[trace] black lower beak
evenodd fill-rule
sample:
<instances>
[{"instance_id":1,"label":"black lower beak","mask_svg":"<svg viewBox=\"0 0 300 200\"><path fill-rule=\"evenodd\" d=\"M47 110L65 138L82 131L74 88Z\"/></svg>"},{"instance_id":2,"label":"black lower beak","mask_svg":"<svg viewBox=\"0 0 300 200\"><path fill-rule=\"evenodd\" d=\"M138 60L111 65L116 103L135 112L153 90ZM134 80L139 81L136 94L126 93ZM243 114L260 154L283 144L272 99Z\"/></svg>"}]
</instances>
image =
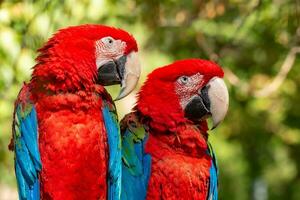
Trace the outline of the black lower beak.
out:
<instances>
[{"instance_id":1,"label":"black lower beak","mask_svg":"<svg viewBox=\"0 0 300 200\"><path fill-rule=\"evenodd\" d=\"M99 67L98 72L98 76L97 83L104 86L119 84L121 84L124 77L125 67L126 60L126 56L123 56L118 59L119 60L111 61L110 61Z\"/></svg>"},{"instance_id":2,"label":"black lower beak","mask_svg":"<svg viewBox=\"0 0 300 200\"><path fill-rule=\"evenodd\" d=\"M202 119L207 116L209 116L211 115L210 110L210 101L208 95L208 89L210 89L206 86L198 94L191 98L191 99L186 106L184 110L185 114L185 116L189 119L193 121L197 121Z\"/></svg>"}]
</instances>

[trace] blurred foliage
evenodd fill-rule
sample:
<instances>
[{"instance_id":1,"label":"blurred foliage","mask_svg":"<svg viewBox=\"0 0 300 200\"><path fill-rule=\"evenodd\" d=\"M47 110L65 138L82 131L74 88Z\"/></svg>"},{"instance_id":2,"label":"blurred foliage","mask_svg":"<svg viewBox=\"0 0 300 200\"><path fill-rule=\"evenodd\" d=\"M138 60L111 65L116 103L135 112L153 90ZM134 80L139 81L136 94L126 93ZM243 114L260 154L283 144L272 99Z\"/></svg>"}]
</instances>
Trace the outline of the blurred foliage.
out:
<instances>
[{"instance_id":1,"label":"blurred foliage","mask_svg":"<svg viewBox=\"0 0 300 200\"><path fill-rule=\"evenodd\" d=\"M211 140L218 156L220 172L220 199L254 199L258 200L271 199L300 199L300 108L298 104L300 100L300 73L298 53L300 44L300 0L215 0L211 1L191 0L114 0L103 1L95 0L83 0L79 1L65 0L31 1L2 1L0 3L0 150L0 185L8 185L15 188L12 154L6 149L10 139L13 103L23 82L29 80L37 50L58 28L86 23L106 24L126 29L136 37L139 44L143 66L141 85L146 75L156 67L167 64L174 60L192 57L211 59L223 66L230 93L230 109L227 117L223 124L211 134ZM134 101L133 95L117 103L120 116L129 111ZM119 88L114 87L110 89L114 96Z\"/></svg>"}]
</instances>

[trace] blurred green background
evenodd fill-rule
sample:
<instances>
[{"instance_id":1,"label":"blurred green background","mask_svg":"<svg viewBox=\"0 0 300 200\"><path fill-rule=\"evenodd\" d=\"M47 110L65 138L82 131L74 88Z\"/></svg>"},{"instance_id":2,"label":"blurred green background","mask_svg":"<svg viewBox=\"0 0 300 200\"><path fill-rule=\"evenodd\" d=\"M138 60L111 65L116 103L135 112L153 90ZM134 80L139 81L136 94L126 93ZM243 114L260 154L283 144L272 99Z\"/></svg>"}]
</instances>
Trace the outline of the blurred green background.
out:
<instances>
[{"instance_id":1,"label":"blurred green background","mask_svg":"<svg viewBox=\"0 0 300 200\"><path fill-rule=\"evenodd\" d=\"M12 153L8 152L7 146L10 140L13 103L23 82L29 80L37 49L59 28L87 23L107 24L125 29L135 36L139 44L142 63L142 76L137 90L145 79L146 75L155 68L169 63L174 60L192 57L210 59L219 63L225 69L225 78L230 91L230 109L226 119L211 135L211 140L218 157L220 173L220 199L241 200L253 199L258 200L270 199L275 200L283 199L300 200L300 194L300 59L297 55L300 51L300 0L216 0L212 1L190 0L107 0L77 1L67 0L29 1L0 1L0 193L0 200L17 199ZM135 101L134 94L116 103L121 117L130 110ZM119 87L114 87L109 89L115 98Z\"/></svg>"}]
</instances>

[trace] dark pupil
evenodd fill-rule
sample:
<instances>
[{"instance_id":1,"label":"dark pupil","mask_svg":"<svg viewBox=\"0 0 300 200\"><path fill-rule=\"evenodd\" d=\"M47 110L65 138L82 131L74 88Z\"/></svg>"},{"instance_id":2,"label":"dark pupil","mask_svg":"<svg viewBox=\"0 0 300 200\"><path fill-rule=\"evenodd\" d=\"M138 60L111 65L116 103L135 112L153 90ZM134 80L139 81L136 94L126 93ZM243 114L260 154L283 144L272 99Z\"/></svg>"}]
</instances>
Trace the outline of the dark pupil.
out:
<instances>
[{"instance_id":1,"label":"dark pupil","mask_svg":"<svg viewBox=\"0 0 300 200\"><path fill-rule=\"evenodd\" d=\"M112 43L112 41L113 40L109 39L109 43Z\"/></svg>"},{"instance_id":2,"label":"dark pupil","mask_svg":"<svg viewBox=\"0 0 300 200\"><path fill-rule=\"evenodd\" d=\"M182 77L183 82L187 82L187 79L189 78L185 77Z\"/></svg>"}]
</instances>

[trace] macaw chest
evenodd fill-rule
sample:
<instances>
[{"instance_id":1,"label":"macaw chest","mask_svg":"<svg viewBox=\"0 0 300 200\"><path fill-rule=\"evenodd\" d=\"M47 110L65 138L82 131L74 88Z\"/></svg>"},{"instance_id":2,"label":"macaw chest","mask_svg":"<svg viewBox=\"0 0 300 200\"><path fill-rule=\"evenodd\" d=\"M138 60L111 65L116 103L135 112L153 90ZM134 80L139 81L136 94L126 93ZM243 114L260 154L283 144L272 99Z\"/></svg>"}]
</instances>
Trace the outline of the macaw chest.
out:
<instances>
[{"instance_id":1,"label":"macaw chest","mask_svg":"<svg viewBox=\"0 0 300 200\"><path fill-rule=\"evenodd\" d=\"M87 104L75 101L76 95L59 101L55 98L51 98L43 99L36 104L38 117L39 145L42 163L41 182L41 192L50 196L54 199L61 199L59 198L68 199L80 198L87 199L101 199L106 197L106 180L107 162L107 138L101 111L100 102L96 98L94 104Z\"/></svg>"},{"instance_id":2,"label":"macaw chest","mask_svg":"<svg viewBox=\"0 0 300 200\"><path fill-rule=\"evenodd\" d=\"M211 164L211 157L205 153L198 157L191 157L187 155L170 148L165 147L155 151L149 152L152 158L151 172L147 195L147 199L194 199L205 200L207 196L209 185L209 171Z\"/></svg>"}]
</instances>

